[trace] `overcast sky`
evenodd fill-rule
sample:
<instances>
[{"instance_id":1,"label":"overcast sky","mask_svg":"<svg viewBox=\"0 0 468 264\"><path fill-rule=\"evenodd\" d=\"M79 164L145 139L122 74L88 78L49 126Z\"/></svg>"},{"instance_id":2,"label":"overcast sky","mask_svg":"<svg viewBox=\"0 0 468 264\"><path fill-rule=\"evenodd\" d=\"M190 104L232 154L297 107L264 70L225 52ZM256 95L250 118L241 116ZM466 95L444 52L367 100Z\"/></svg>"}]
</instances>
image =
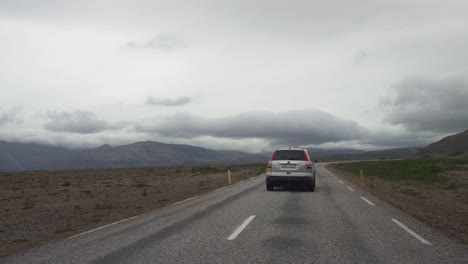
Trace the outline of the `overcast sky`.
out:
<instances>
[{"instance_id":1,"label":"overcast sky","mask_svg":"<svg viewBox=\"0 0 468 264\"><path fill-rule=\"evenodd\" d=\"M107 1L23 0L0 0L0 140L15 142L35 142L72 147L94 147L104 144L116 145L145 140L189 144L218 149L231 149L255 152L284 146L343 147L374 149L425 145L444 136L468 129L468 0L346 0L284 0L231 0L163 1L111 0Z\"/></svg>"}]
</instances>

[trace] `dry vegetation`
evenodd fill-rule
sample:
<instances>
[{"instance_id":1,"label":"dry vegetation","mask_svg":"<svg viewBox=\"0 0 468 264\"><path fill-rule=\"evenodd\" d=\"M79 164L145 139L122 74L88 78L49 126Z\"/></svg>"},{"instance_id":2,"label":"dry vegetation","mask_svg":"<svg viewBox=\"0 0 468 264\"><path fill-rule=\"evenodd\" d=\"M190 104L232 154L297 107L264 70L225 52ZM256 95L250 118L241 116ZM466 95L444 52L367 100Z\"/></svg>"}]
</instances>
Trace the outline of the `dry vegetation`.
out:
<instances>
[{"instance_id":1,"label":"dry vegetation","mask_svg":"<svg viewBox=\"0 0 468 264\"><path fill-rule=\"evenodd\" d=\"M212 190L227 185L226 170L231 169L234 182L264 173L265 165L234 165L166 167L91 170L43 171L8 173L0 173L0 256L11 254L46 242L75 234L121 219L140 214L182 199Z\"/></svg>"}]
</instances>

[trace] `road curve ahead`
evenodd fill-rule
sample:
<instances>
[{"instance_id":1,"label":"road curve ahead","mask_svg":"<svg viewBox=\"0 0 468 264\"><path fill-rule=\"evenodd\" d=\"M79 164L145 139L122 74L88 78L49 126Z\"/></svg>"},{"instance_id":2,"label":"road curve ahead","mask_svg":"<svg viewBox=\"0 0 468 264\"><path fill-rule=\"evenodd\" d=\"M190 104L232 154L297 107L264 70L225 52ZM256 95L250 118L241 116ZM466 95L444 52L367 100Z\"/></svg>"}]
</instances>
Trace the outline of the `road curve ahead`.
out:
<instances>
[{"instance_id":1,"label":"road curve ahead","mask_svg":"<svg viewBox=\"0 0 468 264\"><path fill-rule=\"evenodd\" d=\"M148 213L80 234L61 241L30 250L22 254L0 259L1 263L228 263L467 263L468 247L454 242L398 209L393 207L326 170L322 165L317 165L317 187L314 193L288 189L266 192L264 175Z\"/></svg>"}]
</instances>

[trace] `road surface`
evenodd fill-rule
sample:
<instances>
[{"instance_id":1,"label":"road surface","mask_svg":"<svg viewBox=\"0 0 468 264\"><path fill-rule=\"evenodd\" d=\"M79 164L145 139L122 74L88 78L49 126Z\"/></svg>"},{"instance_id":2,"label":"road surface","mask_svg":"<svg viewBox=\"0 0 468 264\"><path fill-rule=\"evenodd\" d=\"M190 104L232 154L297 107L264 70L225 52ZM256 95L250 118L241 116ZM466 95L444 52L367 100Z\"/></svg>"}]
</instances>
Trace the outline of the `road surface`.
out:
<instances>
[{"instance_id":1,"label":"road surface","mask_svg":"<svg viewBox=\"0 0 468 264\"><path fill-rule=\"evenodd\" d=\"M468 263L468 246L458 244L403 212L328 171L321 163L317 168L317 187L315 192L304 192L300 190L286 189L267 192L263 175L148 213L127 219L16 255L0 259L0 263L225 263Z\"/></svg>"}]
</instances>

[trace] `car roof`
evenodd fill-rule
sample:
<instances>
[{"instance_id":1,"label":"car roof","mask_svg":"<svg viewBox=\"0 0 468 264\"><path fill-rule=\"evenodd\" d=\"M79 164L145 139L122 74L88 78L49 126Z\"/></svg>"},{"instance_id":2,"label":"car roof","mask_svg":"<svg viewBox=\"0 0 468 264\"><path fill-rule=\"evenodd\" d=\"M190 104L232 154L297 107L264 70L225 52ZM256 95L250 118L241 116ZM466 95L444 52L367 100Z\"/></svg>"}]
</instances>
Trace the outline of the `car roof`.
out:
<instances>
[{"instance_id":1,"label":"car roof","mask_svg":"<svg viewBox=\"0 0 468 264\"><path fill-rule=\"evenodd\" d=\"M298 150L303 151L306 149L294 148L280 148L276 150Z\"/></svg>"}]
</instances>

